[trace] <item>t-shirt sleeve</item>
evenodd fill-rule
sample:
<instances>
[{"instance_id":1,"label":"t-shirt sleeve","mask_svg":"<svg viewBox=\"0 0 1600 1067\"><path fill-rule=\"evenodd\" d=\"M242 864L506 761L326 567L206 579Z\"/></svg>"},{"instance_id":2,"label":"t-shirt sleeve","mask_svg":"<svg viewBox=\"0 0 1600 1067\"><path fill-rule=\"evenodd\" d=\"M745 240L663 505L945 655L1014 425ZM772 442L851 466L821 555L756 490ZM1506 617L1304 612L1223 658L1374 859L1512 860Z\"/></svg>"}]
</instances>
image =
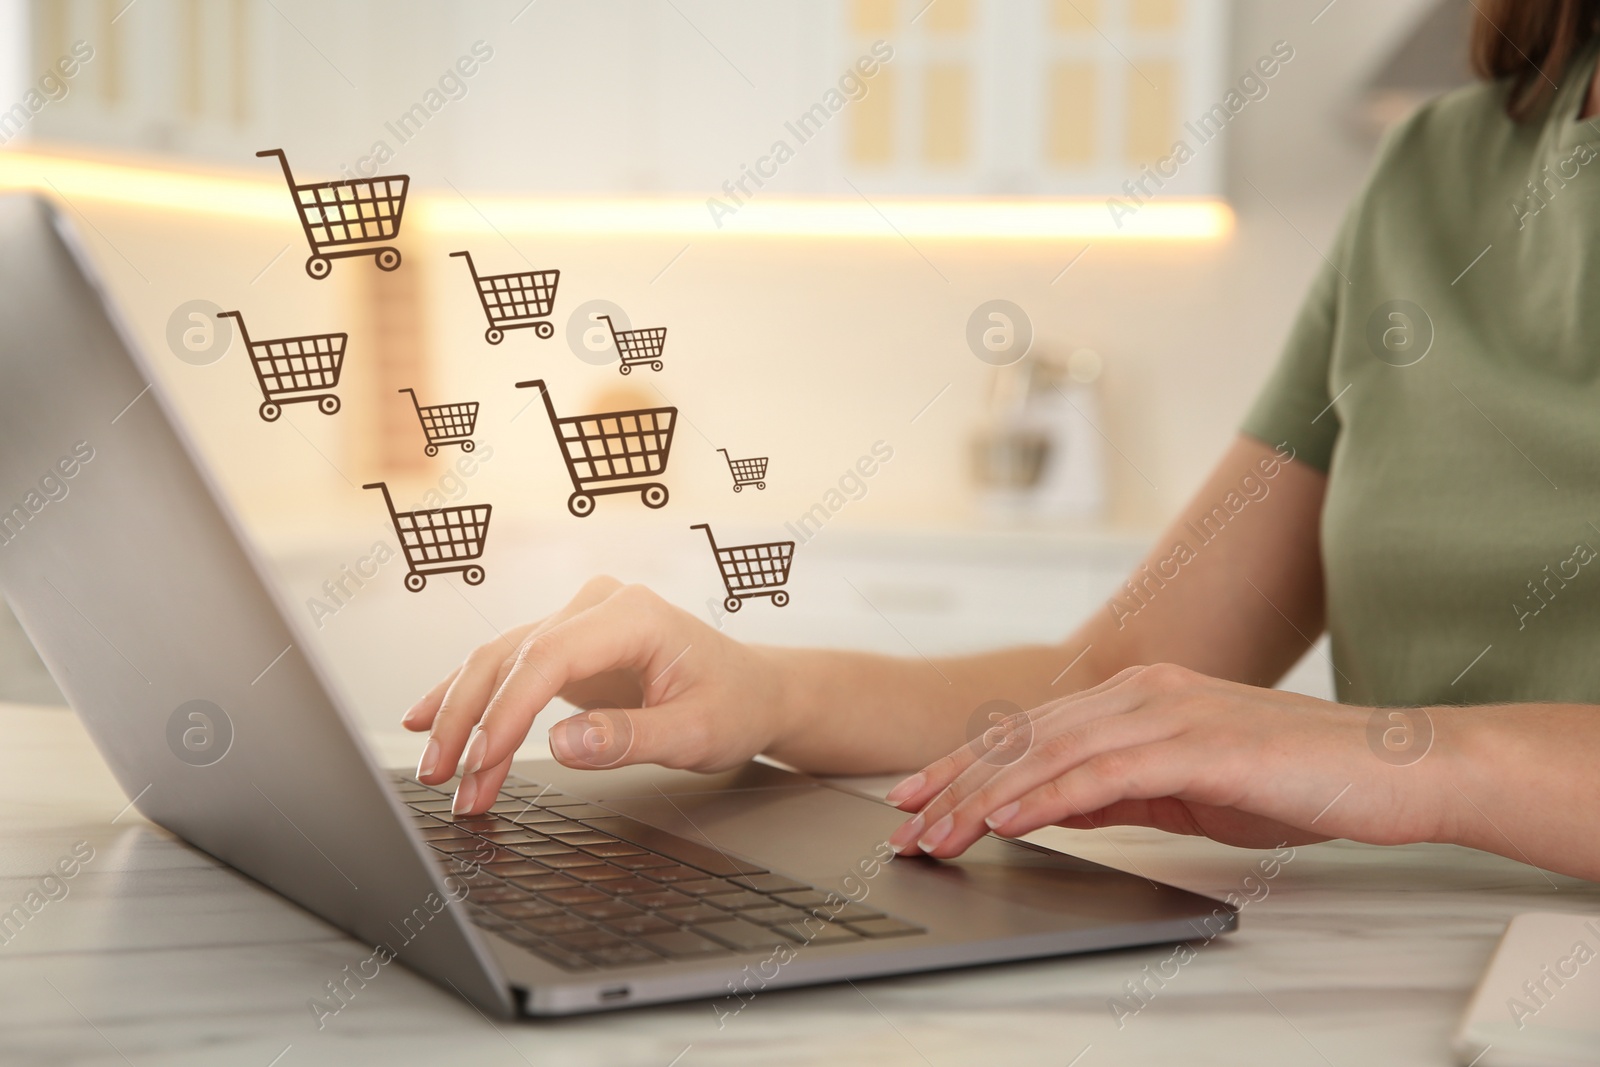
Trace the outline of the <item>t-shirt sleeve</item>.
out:
<instances>
[{"instance_id":1,"label":"t-shirt sleeve","mask_svg":"<svg viewBox=\"0 0 1600 1067\"><path fill-rule=\"evenodd\" d=\"M1288 337L1277 364L1240 426L1242 432L1271 446L1292 448L1294 457L1326 473L1340 428L1338 417L1331 405L1329 366L1333 350L1338 303L1345 281L1332 262L1326 262L1314 281Z\"/></svg>"}]
</instances>

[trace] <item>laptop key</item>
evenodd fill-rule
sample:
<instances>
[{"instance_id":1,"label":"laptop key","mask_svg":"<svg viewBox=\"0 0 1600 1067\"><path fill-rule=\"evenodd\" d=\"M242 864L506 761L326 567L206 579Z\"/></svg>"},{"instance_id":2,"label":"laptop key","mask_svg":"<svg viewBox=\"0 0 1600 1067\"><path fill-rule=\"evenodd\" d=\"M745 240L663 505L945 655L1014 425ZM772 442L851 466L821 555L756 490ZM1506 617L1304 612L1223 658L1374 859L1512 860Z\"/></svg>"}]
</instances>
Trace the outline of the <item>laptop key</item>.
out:
<instances>
[{"instance_id":1,"label":"laptop key","mask_svg":"<svg viewBox=\"0 0 1600 1067\"><path fill-rule=\"evenodd\" d=\"M664 918L680 924L699 924L731 920L733 915L702 901L688 906L661 910L659 914Z\"/></svg>"},{"instance_id":2,"label":"laptop key","mask_svg":"<svg viewBox=\"0 0 1600 1067\"><path fill-rule=\"evenodd\" d=\"M703 932L707 936L725 943L736 949L746 951L765 950L775 946L789 944L788 940L769 928L737 918L703 927Z\"/></svg>"},{"instance_id":3,"label":"laptop key","mask_svg":"<svg viewBox=\"0 0 1600 1067\"><path fill-rule=\"evenodd\" d=\"M552 890L541 894L542 899L563 905L589 904L610 901L611 898L602 892L586 886L579 886Z\"/></svg>"},{"instance_id":4,"label":"laptop key","mask_svg":"<svg viewBox=\"0 0 1600 1067\"><path fill-rule=\"evenodd\" d=\"M652 948L674 958L690 958L726 954L731 950L719 942L688 929L662 932L645 936L641 940Z\"/></svg>"},{"instance_id":5,"label":"laptop key","mask_svg":"<svg viewBox=\"0 0 1600 1067\"><path fill-rule=\"evenodd\" d=\"M593 845L600 845L618 843L616 838L596 832L592 831L566 834L561 839L574 846Z\"/></svg>"},{"instance_id":6,"label":"laptop key","mask_svg":"<svg viewBox=\"0 0 1600 1067\"><path fill-rule=\"evenodd\" d=\"M765 869L736 859L712 847L691 841L624 816L607 814L603 817L597 816L586 820L592 828L641 846L651 851L712 874L722 876L742 874L752 875L765 873Z\"/></svg>"},{"instance_id":7,"label":"laptop key","mask_svg":"<svg viewBox=\"0 0 1600 1067\"><path fill-rule=\"evenodd\" d=\"M782 893L791 891L814 890L813 886L769 872L730 877L730 881L747 888L769 893Z\"/></svg>"},{"instance_id":8,"label":"laptop key","mask_svg":"<svg viewBox=\"0 0 1600 1067\"><path fill-rule=\"evenodd\" d=\"M648 917L639 909L622 901L606 898L596 902L577 905L571 909L576 913L595 920L609 920L627 917Z\"/></svg>"},{"instance_id":9,"label":"laptop key","mask_svg":"<svg viewBox=\"0 0 1600 1067\"><path fill-rule=\"evenodd\" d=\"M529 857L569 853L573 850L560 842L548 839L544 839L523 843L514 843L508 846L510 850L522 856Z\"/></svg>"},{"instance_id":10,"label":"laptop key","mask_svg":"<svg viewBox=\"0 0 1600 1067\"><path fill-rule=\"evenodd\" d=\"M531 899L533 893L508 885L476 887L469 891L470 898L474 903L485 904L524 901Z\"/></svg>"},{"instance_id":11,"label":"laptop key","mask_svg":"<svg viewBox=\"0 0 1600 1067\"><path fill-rule=\"evenodd\" d=\"M643 871L643 876L651 880L664 883L681 882L693 882L703 879L703 873L688 867L680 866L669 866L649 869Z\"/></svg>"},{"instance_id":12,"label":"laptop key","mask_svg":"<svg viewBox=\"0 0 1600 1067\"><path fill-rule=\"evenodd\" d=\"M594 832L582 824L563 819L535 824L539 832L553 836L576 835L584 835Z\"/></svg>"},{"instance_id":13,"label":"laptop key","mask_svg":"<svg viewBox=\"0 0 1600 1067\"><path fill-rule=\"evenodd\" d=\"M686 906L696 903L695 899L670 890L664 890L657 886L655 892L635 894L628 897L631 902L641 906L657 910L673 907Z\"/></svg>"},{"instance_id":14,"label":"laptop key","mask_svg":"<svg viewBox=\"0 0 1600 1067\"><path fill-rule=\"evenodd\" d=\"M581 884L574 879L555 872L547 872L533 877L518 877L511 879L511 883L518 887L539 892L544 892L555 889L576 887Z\"/></svg>"},{"instance_id":15,"label":"laptop key","mask_svg":"<svg viewBox=\"0 0 1600 1067\"><path fill-rule=\"evenodd\" d=\"M904 921L888 917L882 918L850 922L848 926L859 933L871 938L889 937L925 933L926 929Z\"/></svg>"},{"instance_id":16,"label":"laptop key","mask_svg":"<svg viewBox=\"0 0 1600 1067\"><path fill-rule=\"evenodd\" d=\"M661 887L657 884L630 874L626 877L608 882L604 885L604 889L611 894L631 898L636 894L649 894L659 892Z\"/></svg>"},{"instance_id":17,"label":"laptop key","mask_svg":"<svg viewBox=\"0 0 1600 1067\"><path fill-rule=\"evenodd\" d=\"M573 868L569 870L571 876L586 883L605 883L629 878L628 872L617 868L602 865Z\"/></svg>"},{"instance_id":18,"label":"laptop key","mask_svg":"<svg viewBox=\"0 0 1600 1067\"><path fill-rule=\"evenodd\" d=\"M562 909L556 905L529 899L518 901L496 904L490 909L493 914L507 920L524 920L547 917L562 914Z\"/></svg>"},{"instance_id":19,"label":"laptop key","mask_svg":"<svg viewBox=\"0 0 1600 1067\"><path fill-rule=\"evenodd\" d=\"M486 871L502 878L508 878L537 875L545 872L545 868L529 860L516 858L509 862L497 862L483 865Z\"/></svg>"},{"instance_id":20,"label":"laptop key","mask_svg":"<svg viewBox=\"0 0 1600 1067\"><path fill-rule=\"evenodd\" d=\"M786 937L803 944L831 944L861 941L863 936L841 925L823 922L813 919L805 922L789 922L778 924L772 928Z\"/></svg>"},{"instance_id":21,"label":"laptop key","mask_svg":"<svg viewBox=\"0 0 1600 1067\"><path fill-rule=\"evenodd\" d=\"M653 868L675 865L673 861L665 857L651 854L637 856L617 857L613 859L616 865L635 870L647 870Z\"/></svg>"},{"instance_id":22,"label":"laptop key","mask_svg":"<svg viewBox=\"0 0 1600 1067\"><path fill-rule=\"evenodd\" d=\"M825 906L831 898L845 899L837 894L827 894L814 890L790 891L775 895L772 899L794 906L810 909ZM762 897L763 902L769 898Z\"/></svg>"},{"instance_id":23,"label":"laptop key","mask_svg":"<svg viewBox=\"0 0 1600 1067\"><path fill-rule=\"evenodd\" d=\"M519 825L526 825L541 827L546 824L552 824L567 821L558 812L535 807L505 816L511 821Z\"/></svg>"},{"instance_id":24,"label":"laptop key","mask_svg":"<svg viewBox=\"0 0 1600 1067\"><path fill-rule=\"evenodd\" d=\"M434 820L430 820L431 825L420 826L418 832L424 840L435 841L458 839L471 839L473 835L466 831L453 826L441 824Z\"/></svg>"},{"instance_id":25,"label":"laptop key","mask_svg":"<svg viewBox=\"0 0 1600 1067\"><path fill-rule=\"evenodd\" d=\"M561 804L552 803L549 799L541 801L542 806L557 808L565 818L586 820L591 818L614 817L617 813L596 805L573 798L564 798Z\"/></svg>"},{"instance_id":26,"label":"laptop key","mask_svg":"<svg viewBox=\"0 0 1600 1067\"><path fill-rule=\"evenodd\" d=\"M606 925L620 933L631 936L645 935L676 930L676 924L656 916L639 913L629 916L606 919Z\"/></svg>"},{"instance_id":27,"label":"laptop key","mask_svg":"<svg viewBox=\"0 0 1600 1067\"><path fill-rule=\"evenodd\" d=\"M538 862L548 868L558 870L598 865L603 865L603 860L576 851L572 852L544 855L538 856Z\"/></svg>"},{"instance_id":28,"label":"laptop key","mask_svg":"<svg viewBox=\"0 0 1600 1067\"><path fill-rule=\"evenodd\" d=\"M483 831L481 836L485 839L499 845L526 844L548 842L548 838L543 835L519 828Z\"/></svg>"},{"instance_id":29,"label":"laptop key","mask_svg":"<svg viewBox=\"0 0 1600 1067\"><path fill-rule=\"evenodd\" d=\"M883 913L874 910L857 904L851 903L837 909L829 907L816 907L811 909L813 914L830 921L847 922L880 919L884 917Z\"/></svg>"},{"instance_id":30,"label":"laptop key","mask_svg":"<svg viewBox=\"0 0 1600 1067\"><path fill-rule=\"evenodd\" d=\"M427 839L431 848L438 852L449 854L468 852L485 847L486 842L482 839L462 833L461 837L440 839Z\"/></svg>"},{"instance_id":31,"label":"laptop key","mask_svg":"<svg viewBox=\"0 0 1600 1067\"><path fill-rule=\"evenodd\" d=\"M766 925L772 925L785 922L797 922L809 917L805 911L783 905L774 904L765 907L745 909L739 912L740 917Z\"/></svg>"},{"instance_id":32,"label":"laptop key","mask_svg":"<svg viewBox=\"0 0 1600 1067\"><path fill-rule=\"evenodd\" d=\"M590 854L607 858L646 855L645 850L630 844L609 838L607 843L585 844L579 843L579 847L584 851ZM570 842L574 842L573 835L569 835L564 839Z\"/></svg>"},{"instance_id":33,"label":"laptop key","mask_svg":"<svg viewBox=\"0 0 1600 1067\"><path fill-rule=\"evenodd\" d=\"M733 911L747 908L772 906L773 902L771 898L752 891L735 889L733 892L719 895L709 898L708 902L722 909Z\"/></svg>"},{"instance_id":34,"label":"laptop key","mask_svg":"<svg viewBox=\"0 0 1600 1067\"><path fill-rule=\"evenodd\" d=\"M747 892L721 879L700 879L674 883L673 887L678 891L697 897L709 897L733 893Z\"/></svg>"},{"instance_id":35,"label":"laptop key","mask_svg":"<svg viewBox=\"0 0 1600 1067\"><path fill-rule=\"evenodd\" d=\"M523 924L523 928L541 936L553 936L559 934L592 929L592 923L580 917L563 913L563 914L527 920Z\"/></svg>"}]
</instances>

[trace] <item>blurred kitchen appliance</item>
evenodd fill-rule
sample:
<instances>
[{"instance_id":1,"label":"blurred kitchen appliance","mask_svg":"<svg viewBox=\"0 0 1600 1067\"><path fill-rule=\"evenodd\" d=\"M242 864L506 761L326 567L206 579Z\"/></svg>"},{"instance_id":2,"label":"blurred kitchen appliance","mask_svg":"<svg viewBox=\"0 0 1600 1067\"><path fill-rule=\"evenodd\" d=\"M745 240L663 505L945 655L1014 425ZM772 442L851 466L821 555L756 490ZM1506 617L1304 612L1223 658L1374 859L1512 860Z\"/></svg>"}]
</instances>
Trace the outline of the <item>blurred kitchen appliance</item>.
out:
<instances>
[{"instance_id":1,"label":"blurred kitchen appliance","mask_svg":"<svg viewBox=\"0 0 1600 1067\"><path fill-rule=\"evenodd\" d=\"M1053 349L1038 346L1027 357L1015 363L995 368L987 410L971 444L971 467L982 511L989 518L1018 521L1062 519L1093 520L1103 517L1106 502L1102 439L1097 427L1100 420L1099 385L1102 363L1099 353L1085 347Z\"/></svg>"}]
</instances>

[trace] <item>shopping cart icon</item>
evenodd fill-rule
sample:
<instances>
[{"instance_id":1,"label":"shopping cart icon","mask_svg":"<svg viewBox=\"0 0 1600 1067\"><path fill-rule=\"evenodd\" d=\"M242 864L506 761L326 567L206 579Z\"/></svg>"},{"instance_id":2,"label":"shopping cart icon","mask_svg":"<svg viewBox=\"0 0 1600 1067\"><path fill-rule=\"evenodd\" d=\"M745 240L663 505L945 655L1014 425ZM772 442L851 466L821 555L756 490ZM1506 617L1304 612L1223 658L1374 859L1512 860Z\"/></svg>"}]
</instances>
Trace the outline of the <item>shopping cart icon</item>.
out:
<instances>
[{"instance_id":1,"label":"shopping cart icon","mask_svg":"<svg viewBox=\"0 0 1600 1067\"><path fill-rule=\"evenodd\" d=\"M366 483L362 488L381 490L408 565L408 572L404 580L405 588L416 593L425 587L428 576L459 571L468 585L478 585L484 580L485 572L481 566L470 562L482 556L493 505L473 505L424 510L397 512L385 482Z\"/></svg>"},{"instance_id":2,"label":"shopping cart icon","mask_svg":"<svg viewBox=\"0 0 1600 1067\"><path fill-rule=\"evenodd\" d=\"M596 496L638 491L645 505L655 510L668 502L668 488L654 480L665 472L677 416L677 407L614 411L574 417L558 417L543 380L518 382L515 387L539 389L575 490L566 503L572 514L581 518L593 512Z\"/></svg>"},{"instance_id":3,"label":"shopping cart icon","mask_svg":"<svg viewBox=\"0 0 1600 1067\"><path fill-rule=\"evenodd\" d=\"M733 479L733 491L737 493L746 485L753 485L759 490L765 490L765 476L769 457L756 457L736 460L731 458L726 449L716 449L723 454L728 465Z\"/></svg>"},{"instance_id":4,"label":"shopping cart icon","mask_svg":"<svg viewBox=\"0 0 1600 1067\"><path fill-rule=\"evenodd\" d=\"M756 597L770 597L775 606L782 607L789 603L789 594L782 588L787 582L795 545L794 541L762 543L725 547L718 546L708 524L693 524L690 529L703 529L714 551L727 594L723 606L730 612L737 612L742 606L743 600Z\"/></svg>"},{"instance_id":5,"label":"shopping cart icon","mask_svg":"<svg viewBox=\"0 0 1600 1067\"><path fill-rule=\"evenodd\" d=\"M441 446L459 445L464 452L472 452L475 447L472 437L480 404L476 402L421 406L412 388L403 388L397 391L410 395L426 438L425 454L431 457L437 455Z\"/></svg>"},{"instance_id":6,"label":"shopping cart icon","mask_svg":"<svg viewBox=\"0 0 1600 1067\"><path fill-rule=\"evenodd\" d=\"M265 399L257 410L264 421L272 422L280 417L283 404L315 401L322 412L331 415L340 410L341 403L338 397L330 392L338 384L348 337L346 333L311 335L256 341L249 337L241 311L225 311L218 314L236 319L241 338L245 341L251 364Z\"/></svg>"},{"instance_id":7,"label":"shopping cart icon","mask_svg":"<svg viewBox=\"0 0 1600 1067\"><path fill-rule=\"evenodd\" d=\"M312 253L304 266L310 276L319 280L330 275L333 259L372 255L379 269L391 272L401 264L401 252L387 243L398 236L410 178L404 174L386 178L357 179L301 184L296 182L281 148L256 152L257 157L275 156L281 165Z\"/></svg>"},{"instance_id":8,"label":"shopping cart icon","mask_svg":"<svg viewBox=\"0 0 1600 1067\"><path fill-rule=\"evenodd\" d=\"M598 315L606 321L621 361L619 369L623 375L629 374L635 365L648 364L652 370L661 371L663 367L661 357L667 334L666 327L617 331L610 315Z\"/></svg>"},{"instance_id":9,"label":"shopping cart icon","mask_svg":"<svg viewBox=\"0 0 1600 1067\"><path fill-rule=\"evenodd\" d=\"M478 275L469 252L464 250L449 254L465 258L489 324L484 337L491 344L500 344L506 330L532 327L537 337L547 339L553 335L554 327L548 320L552 310L560 275L559 270L535 271L496 275Z\"/></svg>"}]
</instances>

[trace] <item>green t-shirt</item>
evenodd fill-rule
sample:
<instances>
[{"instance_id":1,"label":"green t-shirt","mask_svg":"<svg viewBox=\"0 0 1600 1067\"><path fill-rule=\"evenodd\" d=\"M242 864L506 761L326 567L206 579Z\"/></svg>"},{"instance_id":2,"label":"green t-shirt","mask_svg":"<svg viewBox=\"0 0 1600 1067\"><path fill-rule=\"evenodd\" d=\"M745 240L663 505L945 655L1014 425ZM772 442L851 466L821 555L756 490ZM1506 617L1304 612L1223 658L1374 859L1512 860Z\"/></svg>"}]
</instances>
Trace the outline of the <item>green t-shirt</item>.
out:
<instances>
[{"instance_id":1,"label":"green t-shirt","mask_svg":"<svg viewBox=\"0 0 1600 1067\"><path fill-rule=\"evenodd\" d=\"M1423 108L1389 134L1373 174L1351 209L1303 308L1279 364L1241 427L1269 445L1287 442L1298 458L1329 473L1320 533L1336 691L1344 702L1386 706L1558 701L1600 703L1600 123L1578 120L1598 54L1592 46L1569 72L1546 117L1519 125L1504 115L1505 84L1483 84L1452 93Z\"/></svg>"}]
</instances>

